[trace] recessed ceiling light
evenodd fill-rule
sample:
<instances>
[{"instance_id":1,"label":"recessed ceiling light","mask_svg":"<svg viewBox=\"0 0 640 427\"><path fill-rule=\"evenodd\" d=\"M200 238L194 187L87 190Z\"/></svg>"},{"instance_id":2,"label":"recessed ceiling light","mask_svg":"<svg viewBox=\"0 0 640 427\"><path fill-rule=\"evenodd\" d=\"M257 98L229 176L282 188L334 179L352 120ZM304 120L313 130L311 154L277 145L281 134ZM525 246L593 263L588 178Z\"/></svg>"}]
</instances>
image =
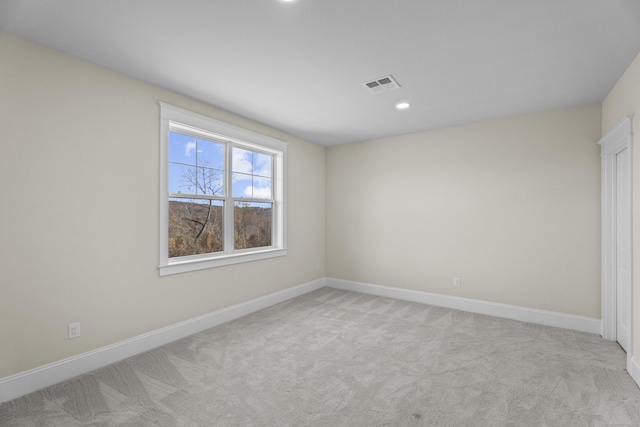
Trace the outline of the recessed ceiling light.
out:
<instances>
[{"instance_id":1,"label":"recessed ceiling light","mask_svg":"<svg viewBox=\"0 0 640 427\"><path fill-rule=\"evenodd\" d=\"M410 108L411 104L408 102L401 102L397 104L396 105L396 109L400 110L404 110Z\"/></svg>"}]
</instances>

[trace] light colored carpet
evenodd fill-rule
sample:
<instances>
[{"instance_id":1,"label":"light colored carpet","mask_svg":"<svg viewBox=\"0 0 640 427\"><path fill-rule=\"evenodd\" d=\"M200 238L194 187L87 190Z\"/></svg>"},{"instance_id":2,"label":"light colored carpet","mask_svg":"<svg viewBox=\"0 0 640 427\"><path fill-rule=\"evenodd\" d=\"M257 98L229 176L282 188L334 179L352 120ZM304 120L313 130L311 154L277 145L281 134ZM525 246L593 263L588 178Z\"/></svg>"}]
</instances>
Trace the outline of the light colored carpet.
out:
<instances>
[{"instance_id":1,"label":"light colored carpet","mask_svg":"<svg viewBox=\"0 0 640 427\"><path fill-rule=\"evenodd\" d=\"M618 345L597 336L367 295L325 288L4 404L0 405L0 426L432 426L640 426L640 391L625 370L625 355Z\"/></svg>"}]
</instances>

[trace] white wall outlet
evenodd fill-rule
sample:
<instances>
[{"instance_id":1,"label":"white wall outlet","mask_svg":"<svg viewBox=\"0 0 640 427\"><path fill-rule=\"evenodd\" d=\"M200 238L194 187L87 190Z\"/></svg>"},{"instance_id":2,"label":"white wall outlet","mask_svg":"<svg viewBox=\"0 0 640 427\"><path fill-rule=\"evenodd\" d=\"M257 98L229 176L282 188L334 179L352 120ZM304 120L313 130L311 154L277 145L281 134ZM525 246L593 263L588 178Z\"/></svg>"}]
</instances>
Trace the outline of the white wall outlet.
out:
<instances>
[{"instance_id":1,"label":"white wall outlet","mask_svg":"<svg viewBox=\"0 0 640 427\"><path fill-rule=\"evenodd\" d=\"M316 272L320 272L320 264L317 264L316 267Z\"/></svg>"},{"instance_id":2,"label":"white wall outlet","mask_svg":"<svg viewBox=\"0 0 640 427\"><path fill-rule=\"evenodd\" d=\"M81 333L81 331L80 322L76 322L68 325L68 339L72 339L80 337Z\"/></svg>"},{"instance_id":3,"label":"white wall outlet","mask_svg":"<svg viewBox=\"0 0 640 427\"><path fill-rule=\"evenodd\" d=\"M453 280L453 286L458 287L462 286L461 285L461 279L458 277L454 277Z\"/></svg>"}]
</instances>

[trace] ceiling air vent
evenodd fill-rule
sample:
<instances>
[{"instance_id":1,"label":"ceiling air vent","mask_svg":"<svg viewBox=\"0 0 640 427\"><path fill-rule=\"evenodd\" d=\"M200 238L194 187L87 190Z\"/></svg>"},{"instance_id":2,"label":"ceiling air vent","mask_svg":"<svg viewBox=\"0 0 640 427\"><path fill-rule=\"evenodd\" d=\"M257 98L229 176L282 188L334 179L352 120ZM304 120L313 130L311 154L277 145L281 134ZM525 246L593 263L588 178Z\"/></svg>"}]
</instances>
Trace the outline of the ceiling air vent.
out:
<instances>
[{"instance_id":1,"label":"ceiling air vent","mask_svg":"<svg viewBox=\"0 0 640 427\"><path fill-rule=\"evenodd\" d=\"M388 90L399 88L400 86L394 78L390 75L374 80L362 84L372 93L379 93Z\"/></svg>"}]
</instances>

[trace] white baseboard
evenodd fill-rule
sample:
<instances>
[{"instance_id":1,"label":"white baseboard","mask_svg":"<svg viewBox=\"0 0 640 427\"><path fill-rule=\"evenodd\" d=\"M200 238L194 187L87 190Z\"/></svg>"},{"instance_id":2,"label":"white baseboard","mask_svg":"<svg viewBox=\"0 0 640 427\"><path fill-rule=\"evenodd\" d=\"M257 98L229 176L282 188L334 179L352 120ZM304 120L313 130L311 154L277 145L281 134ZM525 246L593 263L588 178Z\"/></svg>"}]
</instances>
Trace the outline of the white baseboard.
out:
<instances>
[{"instance_id":1,"label":"white baseboard","mask_svg":"<svg viewBox=\"0 0 640 427\"><path fill-rule=\"evenodd\" d=\"M8 401L119 361L132 356L152 349L249 314L326 286L326 278L313 281L201 316L160 329L120 342L27 371L0 379L0 403Z\"/></svg>"},{"instance_id":2,"label":"white baseboard","mask_svg":"<svg viewBox=\"0 0 640 427\"><path fill-rule=\"evenodd\" d=\"M572 315L484 301L412 290L382 286L333 278L327 278L327 286L334 288L403 300L448 308L537 324L574 330L596 334L601 334L601 320L593 318Z\"/></svg>"}]
</instances>

